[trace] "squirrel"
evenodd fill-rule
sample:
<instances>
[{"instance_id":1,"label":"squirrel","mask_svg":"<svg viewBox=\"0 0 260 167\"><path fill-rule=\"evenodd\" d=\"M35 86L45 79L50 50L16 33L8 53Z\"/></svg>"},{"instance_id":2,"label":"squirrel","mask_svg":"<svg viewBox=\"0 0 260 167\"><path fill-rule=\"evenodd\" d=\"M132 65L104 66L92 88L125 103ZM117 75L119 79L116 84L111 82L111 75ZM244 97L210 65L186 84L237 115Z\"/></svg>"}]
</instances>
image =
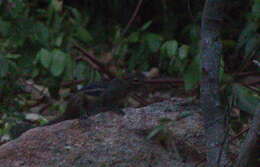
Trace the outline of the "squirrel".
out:
<instances>
[{"instance_id":1,"label":"squirrel","mask_svg":"<svg viewBox=\"0 0 260 167\"><path fill-rule=\"evenodd\" d=\"M126 96L131 92L140 86L140 84L144 78L144 75L140 74L129 74L124 77L112 79L111 81L103 81L94 83L84 87L77 93L70 98L67 107L66 111L60 116L44 125L51 125L62 121L71 119L80 118L81 121L87 118L92 115L96 115L97 114L111 109L112 112L123 115L123 111L118 109L123 102Z\"/></svg>"},{"instance_id":2,"label":"squirrel","mask_svg":"<svg viewBox=\"0 0 260 167\"><path fill-rule=\"evenodd\" d=\"M126 96L130 93L139 88L141 84L145 77L143 74L129 74L121 78L115 78L110 81L101 81L90 84L84 87L70 97L68 101L67 107L64 113L56 118L41 126L41 127L58 123L62 121L78 118L84 122L86 118L93 115L110 110L115 113L123 115L123 111L119 110ZM10 135L12 138L16 138L20 136L24 132L35 127L32 123L25 126L21 126L22 123L13 127L10 131Z\"/></svg>"}]
</instances>

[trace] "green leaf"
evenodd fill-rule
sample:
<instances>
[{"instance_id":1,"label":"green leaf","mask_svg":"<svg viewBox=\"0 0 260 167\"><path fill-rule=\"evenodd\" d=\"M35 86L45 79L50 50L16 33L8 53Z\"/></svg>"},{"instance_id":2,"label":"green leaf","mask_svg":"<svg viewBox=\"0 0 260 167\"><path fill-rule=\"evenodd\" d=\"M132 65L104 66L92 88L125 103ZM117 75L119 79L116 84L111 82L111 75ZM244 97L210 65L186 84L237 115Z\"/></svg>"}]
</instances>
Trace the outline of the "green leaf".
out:
<instances>
[{"instance_id":1,"label":"green leaf","mask_svg":"<svg viewBox=\"0 0 260 167\"><path fill-rule=\"evenodd\" d=\"M176 55L177 53L178 46L178 42L175 40L170 40L172 41L167 41L163 44L161 48L161 53L162 51L163 55L165 55L169 57L172 57Z\"/></svg>"},{"instance_id":2,"label":"green leaf","mask_svg":"<svg viewBox=\"0 0 260 167\"><path fill-rule=\"evenodd\" d=\"M182 73L185 69L185 65L186 63L179 60L180 59L175 59L174 56L169 63L168 73L169 72L171 74L178 73Z\"/></svg>"},{"instance_id":3,"label":"green leaf","mask_svg":"<svg viewBox=\"0 0 260 167\"><path fill-rule=\"evenodd\" d=\"M47 27L44 24L40 23L35 23L37 24L33 24L31 28L32 29L32 33L30 34L32 38L32 40L33 40L40 43L42 45L47 46L48 44L49 35L49 31Z\"/></svg>"},{"instance_id":4,"label":"green leaf","mask_svg":"<svg viewBox=\"0 0 260 167\"><path fill-rule=\"evenodd\" d=\"M258 27L258 25L256 23L252 22L248 24L247 25L240 34L237 44L236 48L239 49L243 47L248 41L249 39L253 37Z\"/></svg>"},{"instance_id":5,"label":"green leaf","mask_svg":"<svg viewBox=\"0 0 260 167\"><path fill-rule=\"evenodd\" d=\"M32 74L33 79L34 78L38 76L40 73L40 72L38 68L34 68Z\"/></svg>"},{"instance_id":6,"label":"green leaf","mask_svg":"<svg viewBox=\"0 0 260 167\"><path fill-rule=\"evenodd\" d=\"M189 66L188 66L183 75L184 79L185 87L186 90L189 90L196 87L198 84L200 80L200 73L201 75L200 68L200 60L199 56L196 56L195 58Z\"/></svg>"},{"instance_id":7,"label":"green leaf","mask_svg":"<svg viewBox=\"0 0 260 167\"><path fill-rule=\"evenodd\" d=\"M11 24L9 22L3 21L1 18L0 20L0 34L4 36L8 35L10 31L11 27Z\"/></svg>"},{"instance_id":8,"label":"green leaf","mask_svg":"<svg viewBox=\"0 0 260 167\"><path fill-rule=\"evenodd\" d=\"M256 19L260 19L260 1L259 0L255 0L254 4L252 8L252 11L253 15Z\"/></svg>"},{"instance_id":9,"label":"green leaf","mask_svg":"<svg viewBox=\"0 0 260 167\"><path fill-rule=\"evenodd\" d=\"M140 31L144 31L148 28L149 28L152 23L152 21L150 21L146 22L141 28Z\"/></svg>"},{"instance_id":10,"label":"green leaf","mask_svg":"<svg viewBox=\"0 0 260 167\"><path fill-rule=\"evenodd\" d=\"M42 65L47 69L48 69L50 65L52 60L52 56L48 50L42 48L37 54L36 59L39 58Z\"/></svg>"},{"instance_id":11,"label":"green leaf","mask_svg":"<svg viewBox=\"0 0 260 167\"><path fill-rule=\"evenodd\" d=\"M75 35L77 36L75 37L82 41L87 43L92 41L93 39L91 35L87 30L82 27L78 27Z\"/></svg>"},{"instance_id":12,"label":"green leaf","mask_svg":"<svg viewBox=\"0 0 260 167\"><path fill-rule=\"evenodd\" d=\"M8 53L5 57L9 59L17 59L21 57L21 55L17 54L12 54Z\"/></svg>"},{"instance_id":13,"label":"green leaf","mask_svg":"<svg viewBox=\"0 0 260 167\"><path fill-rule=\"evenodd\" d=\"M157 135L157 134L165 129L165 125L159 125L153 129L146 138L148 140L152 138Z\"/></svg>"},{"instance_id":14,"label":"green leaf","mask_svg":"<svg viewBox=\"0 0 260 167\"><path fill-rule=\"evenodd\" d=\"M64 70L64 69L66 65L66 60L68 55L61 51L57 49L54 49L51 54L52 54L52 61L50 69L51 73L55 76L56 76L56 77L61 75Z\"/></svg>"},{"instance_id":15,"label":"green leaf","mask_svg":"<svg viewBox=\"0 0 260 167\"><path fill-rule=\"evenodd\" d=\"M147 63L148 57L148 53L151 53L148 51L147 50L146 46L141 44L142 45L137 46L139 47L138 49L133 51L132 54L135 56L131 56L129 61L127 61L128 65L128 70L131 71L138 67L139 69L140 64L142 64Z\"/></svg>"},{"instance_id":16,"label":"green leaf","mask_svg":"<svg viewBox=\"0 0 260 167\"><path fill-rule=\"evenodd\" d=\"M11 73L16 73L18 70L17 63L11 60L6 60L8 61L9 69L8 71Z\"/></svg>"},{"instance_id":17,"label":"green leaf","mask_svg":"<svg viewBox=\"0 0 260 167\"><path fill-rule=\"evenodd\" d=\"M176 119L179 120L187 117L192 115L192 112L188 111L183 111L185 112L182 112L178 114Z\"/></svg>"},{"instance_id":18,"label":"green leaf","mask_svg":"<svg viewBox=\"0 0 260 167\"><path fill-rule=\"evenodd\" d=\"M113 37L113 42L116 43L120 43L122 40L121 34L122 35L121 33L121 29L117 26L116 28L115 26L115 31Z\"/></svg>"},{"instance_id":19,"label":"green leaf","mask_svg":"<svg viewBox=\"0 0 260 167\"><path fill-rule=\"evenodd\" d=\"M70 57L72 56L67 56L66 61L66 65L64 77L65 80L72 80L74 76L75 65L75 61Z\"/></svg>"},{"instance_id":20,"label":"green leaf","mask_svg":"<svg viewBox=\"0 0 260 167\"><path fill-rule=\"evenodd\" d=\"M248 59L249 58L252 56L252 51L253 53L256 48L257 50L257 46L258 47L260 43L259 39L259 35L258 37L257 35L253 37L248 40L245 47L245 55Z\"/></svg>"},{"instance_id":21,"label":"green leaf","mask_svg":"<svg viewBox=\"0 0 260 167\"><path fill-rule=\"evenodd\" d=\"M55 45L58 47L60 47L63 41L64 37L64 35L62 34L58 36L55 41Z\"/></svg>"},{"instance_id":22,"label":"green leaf","mask_svg":"<svg viewBox=\"0 0 260 167\"><path fill-rule=\"evenodd\" d=\"M88 68L85 62L79 62L76 66L75 72L75 76L78 80L85 79L87 75L88 69Z\"/></svg>"},{"instance_id":23,"label":"green leaf","mask_svg":"<svg viewBox=\"0 0 260 167\"><path fill-rule=\"evenodd\" d=\"M232 76L232 75L225 73L224 72L222 78L221 82L224 83L230 83L234 82L234 80Z\"/></svg>"},{"instance_id":24,"label":"green leaf","mask_svg":"<svg viewBox=\"0 0 260 167\"><path fill-rule=\"evenodd\" d=\"M39 51L36 55L34 60L33 61L34 66L35 65L39 62L40 62L40 60L41 54L40 56Z\"/></svg>"},{"instance_id":25,"label":"green leaf","mask_svg":"<svg viewBox=\"0 0 260 167\"><path fill-rule=\"evenodd\" d=\"M234 84L232 87L233 93L237 98L237 106L242 110L252 114L256 111L257 108L260 104L260 97L258 96L253 92L247 88L243 86L238 84Z\"/></svg>"},{"instance_id":26,"label":"green leaf","mask_svg":"<svg viewBox=\"0 0 260 167\"><path fill-rule=\"evenodd\" d=\"M187 45L182 45L179 49L179 57L181 60L187 58L189 51L189 46Z\"/></svg>"},{"instance_id":27,"label":"green leaf","mask_svg":"<svg viewBox=\"0 0 260 167\"><path fill-rule=\"evenodd\" d=\"M232 40L222 40L222 45L223 43L224 48L235 48L235 47L237 43L236 41Z\"/></svg>"},{"instance_id":28,"label":"green leaf","mask_svg":"<svg viewBox=\"0 0 260 167\"><path fill-rule=\"evenodd\" d=\"M58 0L51 0L50 8L57 12L61 11L63 6L63 2Z\"/></svg>"},{"instance_id":29,"label":"green leaf","mask_svg":"<svg viewBox=\"0 0 260 167\"><path fill-rule=\"evenodd\" d=\"M116 49L115 55L116 57L114 58L123 58L126 54L128 50L128 45L126 44L122 44L122 46L121 44L117 50Z\"/></svg>"},{"instance_id":30,"label":"green leaf","mask_svg":"<svg viewBox=\"0 0 260 167\"><path fill-rule=\"evenodd\" d=\"M160 124L166 124L172 122L173 120L169 118L165 117L166 118L160 118L159 120Z\"/></svg>"},{"instance_id":31,"label":"green leaf","mask_svg":"<svg viewBox=\"0 0 260 167\"><path fill-rule=\"evenodd\" d=\"M133 43L138 42L140 34L139 32L133 32L133 34L132 32L128 38L128 42Z\"/></svg>"},{"instance_id":32,"label":"green leaf","mask_svg":"<svg viewBox=\"0 0 260 167\"><path fill-rule=\"evenodd\" d=\"M99 81L101 78L101 76L99 72L98 71L94 71L93 80L95 81Z\"/></svg>"},{"instance_id":33,"label":"green leaf","mask_svg":"<svg viewBox=\"0 0 260 167\"><path fill-rule=\"evenodd\" d=\"M162 39L160 35L152 33L149 33L144 36L144 41L145 43L148 47L151 52L156 52L159 48L161 44Z\"/></svg>"},{"instance_id":34,"label":"green leaf","mask_svg":"<svg viewBox=\"0 0 260 167\"><path fill-rule=\"evenodd\" d=\"M9 64L7 60L2 56L0 54L0 68L1 66L0 71L0 77L5 77L9 71Z\"/></svg>"},{"instance_id":35,"label":"green leaf","mask_svg":"<svg viewBox=\"0 0 260 167\"><path fill-rule=\"evenodd\" d=\"M189 32L190 38L192 42L193 43L197 43L198 42L200 37L199 36L200 29L199 26L200 25L194 24L190 26Z\"/></svg>"},{"instance_id":36,"label":"green leaf","mask_svg":"<svg viewBox=\"0 0 260 167\"><path fill-rule=\"evenodd\" d=\"M82 18L81 14L77 9L70 7L67 6L67 7L75 18L78 23L82 22Z\"/></svg>"}]
</instances>

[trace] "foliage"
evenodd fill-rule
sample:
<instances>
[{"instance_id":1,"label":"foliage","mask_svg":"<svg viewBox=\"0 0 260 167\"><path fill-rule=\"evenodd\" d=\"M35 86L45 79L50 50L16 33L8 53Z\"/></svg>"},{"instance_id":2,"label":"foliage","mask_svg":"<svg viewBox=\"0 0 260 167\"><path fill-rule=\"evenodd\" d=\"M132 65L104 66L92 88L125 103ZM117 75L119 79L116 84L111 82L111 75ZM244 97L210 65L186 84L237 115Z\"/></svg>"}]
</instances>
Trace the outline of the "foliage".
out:
<instances>
[{"instance_id":1,"label":"foliage","mask_svg":"<svg viewBox=\"0 0 260 167\"><path fill-rule=\"evenodd\" d=\"M32 80L36 83L44 86L49 89L52 98L57 98L60 87L62 82L68 80L73 80L74 78L87 79L86 77L82 78L82 71L86 71L87 65L85 64L76 62L76 58L71 56L72 53L73 41L78 40L84 42L91 42L92 38L85 28L86 22L77 10L69 7L65 7L58 1L54 0L45 7L41 7L40 1L35 1L16 0L12 1L6 1L1 4L0 31L0 45L1 49L0 60L1 65L0 76L0 90L1 101L0 106L2 115L9 117L18 113L22 114L23 106L27 105L28 100L33 99L28 91L23 93L24 89L19 87L25 87L23 80ZM89 75L87 73L83 75Z\"/></svg>"},{"instance_id":2,"label":"foliage","mask_svg":"<svg viewBox=\"0 0 260 167\"><path fill-rule=\"evenodd\" d=\"M260 35L259 31L260 25L260 14L259 16L260 8L260 1L258 0L254 0L253 3L252 7L252 11L248 14L247 21L247 23L245 27L240 34L238 42L236 48L237 52L242 52L245 63L251 60L260 54L260 47L259 49L260 41ZM248 64L244 64L241 68L244 69L246 68ZM259 57L257 59L259 62Z\"/></svg>"},{"instance_id":3,"label":"foliage","mask_svg":"<svg viewBox=\"0 0 260 167\"><path fill-rule=\"evenodd\" d=\"M37 0L33 1L25 0L8 0L0 2L0 76L0 101L1 125L5 126L7 122L24 119L23 111L31 110L32 101L36 102L49 103L50 99L60 101L66 96L60 93L65 82L82 79L84 83L101 79L101 74L92 68L83 58L83 54L74 48L75 43L83 47L106 65L112 62L116 65L116 72L126 69L130 71L135 70L146 71L154 67L158 67L162 74L184 79L185 90L192 90L198 87L200 78L199 35L200 18L203 1L199 0L191 1L189 5L183 1L145 1L140 11L128 31L125 32L125 27L134 10L137 1L102 0L70 1L49 0L45 1ZM245 95L243 85L238 87L233 84L239 81L232 73L255 71L259 72L259 68L252 64L252 60L260 61L258 56L260 52L259 48L260 40L259 28L260 22L260 0L252 0L249 8L243 8L245 2L231 1L237 13L241 13L238 19L226 18L230 24L231 28L224 29L223 36L223 45L225 50L220 71L222 87L229 90L225 96L237 96L238 104L242 101L249 101L254 104L257 99L252 100L251 97L256 97L255 91ZM31 91L27 90L29 80L33 87L42 87L40 95L41 99L35 100ZM51 110L62 110L59 103L52 103ZM243 110L253 110L244 105L239 107ZM71 85L71 89L75 91L75 85ZM236 21L242 19L244 22Z\"/></svg>"}]
</instances>

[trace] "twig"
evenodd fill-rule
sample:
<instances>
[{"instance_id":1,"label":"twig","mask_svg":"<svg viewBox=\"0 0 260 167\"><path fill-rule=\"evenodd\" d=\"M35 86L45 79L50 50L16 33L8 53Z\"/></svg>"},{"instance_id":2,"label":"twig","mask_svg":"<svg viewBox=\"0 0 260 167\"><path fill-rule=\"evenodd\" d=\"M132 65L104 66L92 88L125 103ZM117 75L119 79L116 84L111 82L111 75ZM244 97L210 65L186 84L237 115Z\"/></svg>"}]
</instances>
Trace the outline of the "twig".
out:
<instances>
[{"instance_id":1,"label":"twig","mask_svg":"<svg viewBox=\"0 0 260 167\"><path fill-rule=\"evenodd\" d=\"M257 71L252 71L248 72L243 72L230 74L236 76L237 77L241 77L251 75L259 74L259 72Z\"/></svg>"},{"instance_id":2,"label":"twig","mask_svg":"<svg viewBox=\"0 0 260 167\"><path fill-rule=\"evenodd\" d=\"M79 84L84 82L86 80L75 80L71 81L65 82L60 85L63 87L69 87L70 86Z\"/></svg>"},{"instance_id":3,"label":"twig","mask_svg":"<svg viewBox=\"0 0 260 167\"><path fill-rule=\"evenodd\" d=\"M173 83L181 85L185 82L184 81L179 79L153 79L151 80L146 80L143 82L148 83L156 84L169 83Z\"/></svg>"},{"instance_id":4,"label":"twig","mask_svg":"<svg viewBox=\"0 0 260 167\"><path fill-rule=\"evenodd\" d=\"M131 97L132 97L142 105L144 106L148 104L148 102L146 100L139 96L135 94L131 95Z\"/></svg>"},{"instance_id":5,"label":"twig","mask_svg":"<svg viewBox=\"0 0 260 167\"><path fill-rule=\"evenodd\" d=\"M132 15L124 30L122 34L122 37L126 34L129 28L135 19L139 11L142 4L143 0L139 0L139 1L135 9L135 10Z\"/></svg>"},{"instance_id":6,"label":"twig","mask_svg":"<svg viewBox=\"0 0 260 167\"><path fill-rule=\"evenodd\" d=\"M260 91L258 89L251 87L250 86L246 84L242 84L242 85L251 90L256 92L256 93L260 94Z\"/></svg>"},{"instance_id":7,"label":"twig","mask_svg":"<svg viewBox=\"0 0 260 167\"><path fill-rule=\"evenodd\" d=\"M250 60L253 59L256 54L255 55L256 51L255 49L250 56L251 57L244 62L246 63L242 63L245 65L241 66L241 67L239 71L241 72L245 70L251 63L254 63Z\"/></svg>"},{"instance_id":8,"label":"twig","mask_svg":"<svg viewBox=\"0 0 260 167\"><path fill-rule=\"evenodd\" d=\"M232 142L241 136L249 130L249 127L247 127L247 128L243 130L236 135L232 137L229 141L230 142L234 143Z\"/></svg>"},{"instance_id":9,"label":"twig","mask_svg":"<svg viewBox=\"0 0 260 167\"><path fill-rule=\"evenodd\" d=\"M132 15L126 26L123 31L121 37L125 37L124 36L127 32L129 28L135 19L139 11L142 4L143 0L139 0L139 1L135 9L135 10ZM115 52L119 47L122 43L123 42L119 42L119 44L115 45L112 50L111 52L113 56Z\"/></svg>"},{"instance_id":10,"label":"twig","mask_svg":"<svg viewBox=\"0 0 260 167\"><path fill-rule=\"evenodd\" d=\"M84 49L75 43L74 42L74 47L78 49L79 51L83 53L83 55L87 58L86 61L89 61L93 63L99 67L100 68L96 68L97 70L103 74L106 74L109 78L110 79L115 78L115 76L110 72L109 71L104 64L97 60L93 55L89 53Z\"/></svg>"},{"instance_id":11,"label":"twig","mask_svg":"<svg viewBox=\"0 0 260 167\"><path fill-rule=\"evenodd\" d=\"M187 0L188 6L188 10L191 18L194 23L195 23L195 21L194 17L192 13L191 6L191 0Z\"/></svg>"}]
</instances>

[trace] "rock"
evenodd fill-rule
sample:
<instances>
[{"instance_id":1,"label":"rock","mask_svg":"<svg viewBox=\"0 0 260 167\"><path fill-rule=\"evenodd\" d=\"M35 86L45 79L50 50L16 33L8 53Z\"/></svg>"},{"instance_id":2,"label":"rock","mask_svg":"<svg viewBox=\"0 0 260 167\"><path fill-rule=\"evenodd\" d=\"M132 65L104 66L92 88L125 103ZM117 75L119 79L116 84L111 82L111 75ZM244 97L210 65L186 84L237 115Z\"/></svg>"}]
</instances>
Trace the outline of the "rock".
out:
<instances>
[{"instance_id":1,"label":"rock","mask_svg":"<svg viewBox=\"0 0 260 167\"><path fill-rule=\"evenodd\" d=\"M201 119L196 105L187 105L184 99L174 99L142 108L137 109L131 108L124 109L125 115L121 116L110 112L103 113L90 117L91 124L87 127L83 128L79 126L78 119L66 121L50 126L34 128L26 132L18 138L5 144L0 147L0 167L74 167L130 167L134 166L139 167L191 167L206 156L200 150L204 143L204 139ZM159 118L169 118L174 120L184 111L189 111L193 114L175 122L167 128L169 137L166 145L162 141L155 137L150 140L146 140L146 136L157 126Z\"/></svg>"}]
</instances>

